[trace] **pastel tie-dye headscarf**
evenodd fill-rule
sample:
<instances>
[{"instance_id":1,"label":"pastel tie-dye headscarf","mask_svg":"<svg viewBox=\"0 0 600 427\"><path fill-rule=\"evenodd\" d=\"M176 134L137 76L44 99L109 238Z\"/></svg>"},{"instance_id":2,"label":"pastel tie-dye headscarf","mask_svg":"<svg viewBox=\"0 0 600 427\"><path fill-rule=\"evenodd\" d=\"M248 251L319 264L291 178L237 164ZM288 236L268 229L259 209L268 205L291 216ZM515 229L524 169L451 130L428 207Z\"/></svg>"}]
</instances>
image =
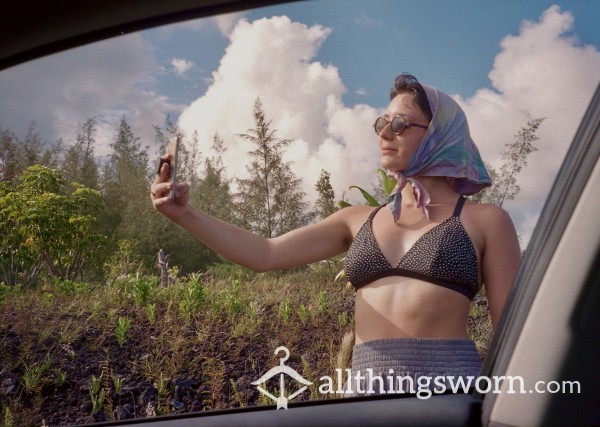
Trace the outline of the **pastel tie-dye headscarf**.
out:
<instances>
[{"instance_id":1,"label":"pastel tie-dye headscarf","mask_svg":"<svg viewBox=\"0 0 600 427\"><path fill-rule=\"evenodd\" d=\"M491 185L491 180L484 165L477 148L471 138L465 114L457 103L449 95L430 86L422 85L426 93L433 116L430 124L420 145L413 154L405 171L388 171L389 175L395 177L398 183L390 195L388 205L393 214L395 223L400 218L402 198L401 191L408 181L412 184L417 205L423 209L425 215L428 219L428 211L427 207L430 202L429 194L417 178L421 176L446 176L450 185L457 193L464 195L472 195Z\"/></svg>"}]
</instances>

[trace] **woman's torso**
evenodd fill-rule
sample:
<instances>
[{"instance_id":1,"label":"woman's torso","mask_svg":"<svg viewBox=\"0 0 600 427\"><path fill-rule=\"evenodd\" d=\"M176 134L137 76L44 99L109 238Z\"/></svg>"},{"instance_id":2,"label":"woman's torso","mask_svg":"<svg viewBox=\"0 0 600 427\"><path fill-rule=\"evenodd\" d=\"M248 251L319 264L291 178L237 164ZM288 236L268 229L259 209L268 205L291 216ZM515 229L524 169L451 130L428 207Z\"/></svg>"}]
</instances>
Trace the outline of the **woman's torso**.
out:
<instances>
[{"instance_id":1,"label":"woman's torso","mask_svg":"<svg viewBox=\"0 0 600 427\"><path fill-rule=\"evenodd\" d=\"M355 322L356 343L380 339L409 337L432 338L467 338L466 323L471 301L459 287L460 292L438 284L412 277L392 274L374 280L358 289L356 295ZM418 259L420 255L413 248L417 240L422 247L425 240L435 247L436 241L430 238L439 232L454 233L453 229L446 230L448 223L456 224L449 220L455 212L455 202L429 206L430 219L425 218L421 209L404 205L399 224L394 224L391 214L386 207L376 212L369 225L368 217L373 212L373 208L361 207L355 210L351 226L353 236L367 232L371 233L376 243L376 250L385 258L391 267L395 267L409 251L413 258ZM477 209L477 205L467 202L458 214L459 226L464 235L463 240L474 253L471 258L478 271L483 247L483 231L472 211ZM454 253L447 251L451 257L462 257L461 253ZM478 273L475 286L481 281ZM370 230L360 230L370 226Z\"/></svg>"}]
</instances>

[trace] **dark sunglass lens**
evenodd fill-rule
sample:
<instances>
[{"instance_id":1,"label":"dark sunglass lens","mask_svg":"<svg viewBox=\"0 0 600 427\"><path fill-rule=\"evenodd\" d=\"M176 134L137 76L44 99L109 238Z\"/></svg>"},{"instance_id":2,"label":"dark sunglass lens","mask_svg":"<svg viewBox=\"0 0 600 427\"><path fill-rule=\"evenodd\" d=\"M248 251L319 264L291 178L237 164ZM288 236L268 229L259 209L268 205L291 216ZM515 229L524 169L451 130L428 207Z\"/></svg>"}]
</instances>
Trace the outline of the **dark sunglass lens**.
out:
<instances>
[{"instance_id":1,"label":"dark sunglass lens","mask_svg":"<svg viewBox=\"0 0 600 427\"><path fill-rule=\"evenodd\" d=\"M379 117L376 121L374 125L375 131L377 134L381 133L381 132L386 125L387 123L384 117Z\"/></svg>"},{"instance_id":2,"label":"dark sunglass lens","mask_svg":"<svg viewBox=\"0 0 600 427\"><path fill-rule=\"evenodd\" d=\"M394 134L398 134L402 133L405 128L405 122L404 118L400 117L395 117L392 119L391 126L392 131Z\"/></svg>"}]
</instances>

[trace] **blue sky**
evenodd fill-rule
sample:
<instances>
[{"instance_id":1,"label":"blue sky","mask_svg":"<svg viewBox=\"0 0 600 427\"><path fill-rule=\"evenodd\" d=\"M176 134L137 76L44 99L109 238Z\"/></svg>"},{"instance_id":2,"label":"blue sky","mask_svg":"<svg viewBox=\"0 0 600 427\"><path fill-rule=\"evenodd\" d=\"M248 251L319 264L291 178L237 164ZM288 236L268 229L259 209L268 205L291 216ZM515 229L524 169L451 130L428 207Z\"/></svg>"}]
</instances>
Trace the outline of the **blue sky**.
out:
<instances>
[{"instance_id":1,"label":"blue sky","mask_svg":"<svg viewBox=\"0 0 600 427\"><path fill-rule=\"evenodd\" d=\"M311 198L320 169L329 170L338 199L351 183L369 187L375 183L378 153L371 123L387 104L389 87L397 74L406 71L454 96L467 113L473 137L487 162L498 167L500 150L529 119L547 117L539 132L539 150L531 155L529 165L519 178L522 190L517 199L506 205L526 246L559 165L600 77L600 1L570 1L398 0L394 1L312 0L171 25L113 39L21 65L0 73L0 126L23 135L33 119L42 137L51 141L61 138L68 144L74 140L79 125L92 116L98 121L97 155L106 155L117 122L124 114L139 137L154 150L152 125L161 125L168 114L187 135L199 131L202 155L209 155L213 134L219 131L227 148L225 163L232 176L244 177L248 148L235 136L252 126L252 104L259 95L280 136L294 140L286 155L304 181L304 189Z\"/></svg>"},{"instance_id":2,"label":"blue sky","mask_svg":"<svg viewBox=\"0 0 600 427\"><path fill-rule=\"evenodd\" d=\"M575 15L574 33L582 44L600 45L600 4L593 1L567 1L505 0L501 1L479 0L418 0L402 1L392 0L371 2L347 0L329 0L325 1L305 1L258 9L245 14L246 18L251 21L265 17L285 15L296 21L310 25L319 24L333 29L314 60L336 65L348 90L343 99L348 104L365 102L382 105L386 102L391 77L403 71L412 72L424 81L431 81L448 92L470 97L477 88L490 87L489 75L502 38L510 34L517 34L523 20L536 21L544 11L555 4ZM173 57L186 57L202 68L205 78L216 68L228 42L227 38L207 25L201 32L183 28L166 37L155 30L145 32L143 36L157 49L157 59L166 66ZM206 89L200 78L186 85L176 78L166 78L162 82L164 90L176 102L189 103ZM367 94L359 95L354 92L364 88Z\"/></svg>"}]
</instances>

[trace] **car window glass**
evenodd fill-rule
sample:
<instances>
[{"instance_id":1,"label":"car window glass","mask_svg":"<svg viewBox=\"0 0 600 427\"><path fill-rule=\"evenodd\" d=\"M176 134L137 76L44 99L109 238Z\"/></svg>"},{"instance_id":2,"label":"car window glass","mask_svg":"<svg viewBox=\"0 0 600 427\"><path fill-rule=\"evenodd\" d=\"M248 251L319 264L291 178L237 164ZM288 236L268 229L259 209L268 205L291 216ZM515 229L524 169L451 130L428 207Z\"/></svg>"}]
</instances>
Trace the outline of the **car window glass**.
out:
<instances>
[{"instance_id":1,"label":"car window glass","mask_svg":"<svg viewBox=\"0 0 600 427\"><path fill-rule=\"evenodd\" d=\"M19 421L27 419L25 408L43 400L54 402L54 410L40 404L32 419L68 423L234 407L274 403L252 383L283 360L274 350L283 345L291 351L286 363L311 382L295 400L335 398L341 394L323 392L324 376L345 375L350 362L354 291L341 276L342 256L293 270L260 274L225 262L211 250L155 214L149 200L149 184L170 139L182 135L178 175L192 186L191 201L207 212L270 237L315 221L335 209L335 202L366 203L356 184L383 203L377 142L372 123L385 112L394 76L406 71L450 94L466 112L471 134L496 183L479 200L502 206L512 216L524 252L557 171L600 78L600 34L593 18L597 5L564 1L551 6L539 1L507 7L470 1L461 3L379 1L370 3L334 0L325 2L299 2L178 23L102 41L12 67L0 72L0 193L4 228L0 304L0 340L9 351L2 353L2 407ZM261 115L281 151L277 161L286 168L271 185L289 188L281 208L298 210L286 223L244 211L237 203L257 168L256 128ZM471 312L480 350L484 355L492 335L486 313ZM265 387L280 391L276 378Z\"/></svg>"}]
</instances>

